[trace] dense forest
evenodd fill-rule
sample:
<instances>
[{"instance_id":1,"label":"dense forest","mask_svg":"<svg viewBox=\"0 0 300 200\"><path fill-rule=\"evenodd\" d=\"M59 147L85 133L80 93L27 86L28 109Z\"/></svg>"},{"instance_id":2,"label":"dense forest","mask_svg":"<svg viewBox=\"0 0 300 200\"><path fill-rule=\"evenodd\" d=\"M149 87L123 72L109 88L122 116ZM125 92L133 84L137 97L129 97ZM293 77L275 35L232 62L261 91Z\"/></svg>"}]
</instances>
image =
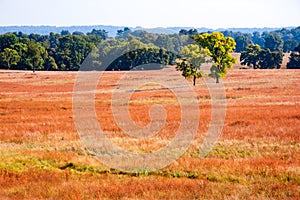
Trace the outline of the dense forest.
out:
<instances>
[{"instance_id":1,"label":"dense forest","mask_svg":"<svg viewBox=\"0 0 300 200\"><path fill-rule=\"evenodd\" d=\"M184 46L193 43L193 37L200 34L197 29L181 29L178 33L168 34L160 34L150 33L144 30L132 30L128 28L124 28L117 30L115 37L109 37L108 32L102 29L94 29L86 33L75 31L71 33L67 30L64 30L59 33L51 33L47 35L33 34L27 34L20 32L11 32L0 35L0 65L2 69L37 70L50 70L73 71L79 70L81 65L88 55L95 60L89 64L97 66L97 62L101 62L103 57L121 49L123 53L126 52L109 64L106 70L127 70L132 69L140 65L149 63L174 64L175 59L177 58ZM291 68L299 68L299 61L300 27L289 29L282 29L268 32L258 33L260 32L247 33L228 31L223 31L224 36L234 38L236 45L235 52L242 52L241 59L242 63L256 68L279 68L278 63L282 61L282 52L293 52L291 55L291 63L287 66Z\"/></svg>"}]
</instances>

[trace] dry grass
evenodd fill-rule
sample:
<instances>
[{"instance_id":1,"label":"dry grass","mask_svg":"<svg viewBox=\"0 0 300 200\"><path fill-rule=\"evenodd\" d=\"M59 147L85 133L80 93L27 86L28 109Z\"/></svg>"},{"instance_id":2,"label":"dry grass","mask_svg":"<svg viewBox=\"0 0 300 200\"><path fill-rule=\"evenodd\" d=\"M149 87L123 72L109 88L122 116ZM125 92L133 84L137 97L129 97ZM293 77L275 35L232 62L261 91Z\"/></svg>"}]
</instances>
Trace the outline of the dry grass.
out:
<instances>
[{"instance_id":1,"label":"dry grass","mask_svg":"<svg viewBox=\"0 0 300 200\"><path fill-rule=\"evenodd\" d=\"M86 151L79 140L73 120L72 105L72 96L73 86L76 76L76 72L36 72L0 71L0 199L178 199L281 199L285 198L300 199L300 85L300 71L294 70L237 70L233 69L224 80L227 98L227 110L224 129L221 138L206 158L202 159L198 157L199 147L208 128L211 109L209 93L203 80L199 80L195 89L199 101L200 115L199 129L195 140L186 153L178 160L166 168L155 172L149 172L142 170L132 174L119 172L104 165ZM95 101L98 119L107 135L116 144L127 150L140 153L150 152L161 148L173 138L181 120L179 103L171 91L157 89L157 85L148 85L132 95L129 105L130 115L137 124L144 125L150 122L148 111L151 106L158 103L164 106L167 114L166 119L167 126L154 137L150 139L137 140L122 133L114 120L111 109L111 94L124 72L106 72L100 82ZM161 72L144 72L148 75L162 73ZM156 86L156 91L150 88Z\"/></svg>"}]
</instances>

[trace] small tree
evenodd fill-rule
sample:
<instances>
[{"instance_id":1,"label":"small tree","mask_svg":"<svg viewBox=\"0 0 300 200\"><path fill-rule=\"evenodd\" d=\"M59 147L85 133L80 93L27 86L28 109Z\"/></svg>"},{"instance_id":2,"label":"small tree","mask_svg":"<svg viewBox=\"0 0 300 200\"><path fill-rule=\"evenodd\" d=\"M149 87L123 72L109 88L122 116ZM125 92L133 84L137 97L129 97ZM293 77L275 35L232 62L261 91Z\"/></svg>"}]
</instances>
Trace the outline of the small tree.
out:
<instances>
[{"instance_id":1,"label":"small tree","mask_svg":"<svg viewBox=\"0 0 300 200\"><path fill-rule=\"evenodd\" d=\"M20 60L20 56L19 56L17 51L13 49L7 48L5 48L3 52L1 52L0 56L3 61L6 62L8 69L12 68L11 67L11 65L17 65L17 64Z\"/></svg>"},{"instance_id":2,"label":"small tree","mask_svg":"<svg viewBox=\"0 0 300 200\"><path fill-rule=\"evenodd\" d=\"M205 74L204 73L200 71L200 68L201 64L205 62L205 59L206 53L203 49L198 46L200 45L191 44L189 45L184 47L180 54L181 54L182 58L179 58L177 62L176 61L177 66L176 69L182 71L182 75L187 78L192 77L193 77L193 84L195 87L196 81L196 79L203 76Z\"/></svg>"},{"instance_id":3,"label":"small tree","mask_svg":"<svg viewBox=\"0 0 300 200\"><path fill-rule=\"evenodd\" d=\"M230 54L235 49L236 45L236 43L232 37L224 37L223 33L218 32L214 32L210 34L208 33L201 34L199 35L194 37L195 42L200 46L206 50L208 57L209 55L212 59L213 64L214 62L213 70L210 71L214 72L210 74L211 77L216 78L216 83L219 83L219 78L225 76L227 72L227 68L232 68L232 64L236 63L236 59Z\"/></svg>"}]
</instances>

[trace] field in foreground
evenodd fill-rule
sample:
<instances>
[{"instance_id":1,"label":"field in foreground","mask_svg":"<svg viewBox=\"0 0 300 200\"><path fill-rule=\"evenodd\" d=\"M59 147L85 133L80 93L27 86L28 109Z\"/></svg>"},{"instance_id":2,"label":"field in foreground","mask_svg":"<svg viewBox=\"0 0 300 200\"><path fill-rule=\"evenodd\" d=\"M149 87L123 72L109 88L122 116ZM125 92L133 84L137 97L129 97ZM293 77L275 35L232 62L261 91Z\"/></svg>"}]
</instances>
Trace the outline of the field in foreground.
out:
<instances>
[{"instance_id":1,"label":"field in foreground","mask_svg":"<svg viewBox=\"0 0 300 200\"><path fill-rule=\"evenodd\" d=\"M77 72L44 72L0 71L0 199L136 199L280 199L285 198L300 199L300 70L230 70L228 76L223 80L226 89L227 111L222 135L213 150L203 159L198 158L199 147L208 128L211 115L211 103L209 93L203 80L199 80L195 88L200 110L200 121L197 135L193 143L182 157L166 168L150 173L144 170L133 173L123 173L106 166L89 154L81 143L76 131L72 109L72 94ZM132 119L138 124L145 125L150 121L148 111L151 105L159 103L165 107L167 127L153 138L146 140L136 140L123 134L114 121L111 109L111 92L119 86L118 81L125 72L105 72L98 86L95 102L96 112L99 122L107 135L114 143L129 151L140 153L155 151L165 145L173 137L180 121L180 109L174 94L152 84L146 85L132 95L129 105ZM162 73L160 70L150 72L129 72L135 75L146 77ZM165 79L172 80L172 76Z\"/></svg>"}]
</instances>

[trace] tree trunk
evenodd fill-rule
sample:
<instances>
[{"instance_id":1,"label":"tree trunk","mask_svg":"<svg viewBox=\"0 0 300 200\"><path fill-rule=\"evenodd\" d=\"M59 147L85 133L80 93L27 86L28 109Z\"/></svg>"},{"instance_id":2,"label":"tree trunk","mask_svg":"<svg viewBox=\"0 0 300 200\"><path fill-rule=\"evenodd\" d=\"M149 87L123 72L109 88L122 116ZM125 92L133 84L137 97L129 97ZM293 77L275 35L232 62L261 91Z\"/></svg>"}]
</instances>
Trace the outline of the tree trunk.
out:
<instances>
[{"instance_id":1,"label":"tree trunk","mask_svg":"<svg viewBox=\"0 0 300 200\"><path fill-rule=\"evenodd\" d=\"M196 83L196 76L194 74L193 79L193 84L195 87Z\"/></svg>"},{"instance_id":2,"label":"tree trunk","mask_svg":"<svg viewBox=\"0 0 300 200\"><path fill-rule=\"evenodd\" d=\"M219 76L217 74L216 79L216 83L219 83Z\"/></svg>"}]
</instances>

